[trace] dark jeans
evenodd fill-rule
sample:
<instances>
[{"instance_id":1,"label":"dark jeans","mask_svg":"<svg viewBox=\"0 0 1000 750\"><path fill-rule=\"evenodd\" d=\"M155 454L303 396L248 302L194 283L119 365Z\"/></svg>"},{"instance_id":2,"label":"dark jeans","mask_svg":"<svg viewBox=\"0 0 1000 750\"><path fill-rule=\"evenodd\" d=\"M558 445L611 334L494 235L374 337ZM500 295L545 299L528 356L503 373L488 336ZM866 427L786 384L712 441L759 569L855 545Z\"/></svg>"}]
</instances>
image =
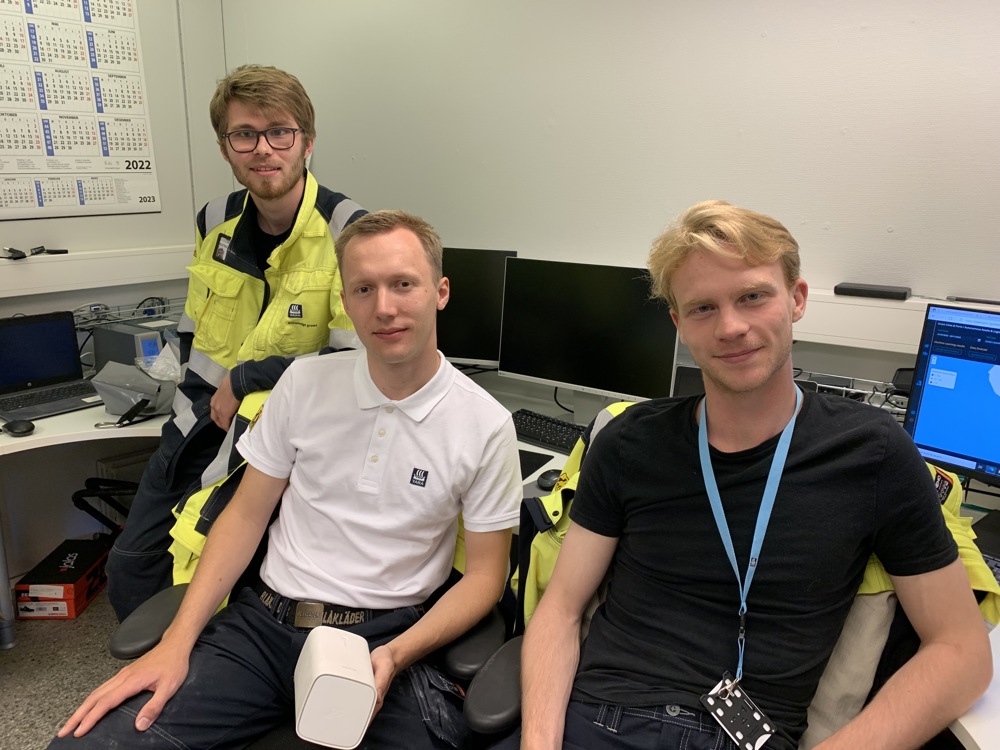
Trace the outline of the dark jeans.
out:
<instances>
[{"instance_id":1,"label":"dark jeans","mask_svg":"<svg viewBox=\"0 0 1000 750\"><path fill-rule=\"evenodd\" d=\"M570 701L567 711L563 746L564 750L735 750L736 746L708 714L678 706L628 707ZM520 743L520 731L495 746L493 750L517 750Z\"/></svg>"},{"instance_id":2,"label":"dark jeans","mask_svg":"<svg viewBox=\"0 0 1000 750\"><path fill-rule=\"evenodd\" d=\"M307 632L275 621L251 589L244 589L238 600L219 613L206 628L191 655L190 670L185 682L164 708L156 722L145 733L134 730L135 717L152 693L142 692L109 713L83 738L54 739L48 747L63 750L105 750L112 747L175 750L207 748L230 750L243 748L276 726L287 723L294 710L293 672ZM424 721L427 705L427 695L418 696L408 670L396 677L361 746L370 750L405 748L433 750L446 747L432 735ZM417 609L409 606L348 629L368 639L371 648L388 641L418 620ZM432 701L433 709L443 710L441 701ZM460 707L449 718L460 717Z\"/></svg>"},{"instance_id":3,"label":"dark jeans","mask_svg":"<svg viewBox=\"0 0 1000 750\"><path fill-rule=\"evenodd\" d=\"M175 520L172 511L192 485L198 485L203 472L215 458L226 434L212 423L201 427L190 439L173 446L168 435L180 437L173 426L165 427L160 447L152 456L142 477L122 533L115 541L106 564L109 600L119 620L123 620L143 602L172 583L173 559L168 550L172 540L169 534Z\"/></svg>"}]
</instances>

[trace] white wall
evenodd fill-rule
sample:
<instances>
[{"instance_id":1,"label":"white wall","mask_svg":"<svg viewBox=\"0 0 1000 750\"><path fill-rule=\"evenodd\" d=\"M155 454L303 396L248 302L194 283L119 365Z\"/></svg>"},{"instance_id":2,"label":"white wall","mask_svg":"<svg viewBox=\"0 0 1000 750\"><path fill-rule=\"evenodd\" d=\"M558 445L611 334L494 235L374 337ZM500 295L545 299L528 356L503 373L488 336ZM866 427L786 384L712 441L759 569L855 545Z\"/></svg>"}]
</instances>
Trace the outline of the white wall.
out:
<instances>
[{"instance_id":1,"label":"white wall","mask_svg":"<svg viewBox=\"0 0 1000 750\"><path fill-rule=\"evenodd\" d=\"M40 244L71 249L67 256L39 256L16 262L0 261L0 316L72 308L96 302L112 305L135 304L146 296L183 297L186 292L186 266L193 250L195 210L211 198L235 188L231 172L219 154L208 119L208 103L217 80L225 74L226 67L222 42L222 9L219 0L137 0L145 78L148 92L153 146L157 164L162 212L158 214L120 215L4 222L0 227L4 246L29 247Z\"/></svg>"},{"instance_id":2,"label":"white wall","mask_svg":"<svg viewBox=\"0 0 1000 750\"><path fill-rule=\"evenodd\" d=\"M0 315L70 306L61 293L78 289L134 285L179 278L190 255L193 239L192 216L193 207L192 186L177 9L175 3L141 0L137 6L153 144L160 190L161 213L6 221L0 227L4 244L24 249L40 244L71 249L68 256L40 256L16 262L0 260ZM108 303L117 295L112 291L99 299Z\"/></svg>"},{"instance_id":3,"label":"white wall","mask_svg":"<svg viewBox=\"0 0 1000 750\"><path fill-rule=\"evenodd\" d=\"M4 222L3 245L70 245L73 255L0 264L0 315L63 304L66 295L46 286L60 272L59 289L83 288L73 299L101 294L143 292L143 278L182 277L196 205L233 187L210 132L206 106L215 82L229 68L246 61L276 64L299 74L317 105L319 133L312 167L324 183L371 208L398 206L424 214L452 245L514 248L524 256L642 266L650 240L672 216L700 198L718 197L775 215L789 226L802 244L805 276L814 288L829 288L842 280L908 285L918 294L1000 297L992 218L1000 201L1000 5L989 0L804 3L793 0L670 2L659 0L517 0L469 3L464 0L286 0L278 13L270 0L138 0L164 214ZM164 262L156 248L172 248L175 255ZM104 247L123 249L99 258Z\"/></svg>"},{"instance_id":4,"label":"white wall","mask_svg":"<svg viewBox=\"0 0 1000 750\"><path fill-rule=\"evenodd\" d=\"M268 0L222 0L227 65L250 61L279 65L299 75L317 105L319 133L313 167L323 182L371 208L400 207L419 212L438 227L448 244L516 249L525 256L642 266L650 240L670 218L695 201L715 196L774 215L788 225L802 245L805 275L814 287L829 288L844 280L911 286L916 294L1000 297L993 218L1000 198L1000 4L989 0L805 3L795 0L668 2L661 0L515 0L483 2L460 0L288 0L277 14Z\"/></svg>"}]
</instances>

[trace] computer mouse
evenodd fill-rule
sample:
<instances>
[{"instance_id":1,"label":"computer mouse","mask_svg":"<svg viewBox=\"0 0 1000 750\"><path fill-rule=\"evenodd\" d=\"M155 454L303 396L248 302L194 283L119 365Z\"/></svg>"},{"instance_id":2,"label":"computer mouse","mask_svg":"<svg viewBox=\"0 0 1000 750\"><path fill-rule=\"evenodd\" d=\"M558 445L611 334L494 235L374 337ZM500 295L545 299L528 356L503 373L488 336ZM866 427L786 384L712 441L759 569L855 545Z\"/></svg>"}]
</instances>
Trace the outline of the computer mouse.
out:
<instances>
[{"instance_id":1,"label":"computer mouse","mask_svg":"<svg viewBox=\"0 0 1000 750\"><path fill-rule=\"evenodd\" d=\"M560 469L551 469L541 473L536 481L536 483L540 489L547 490L554 488L562 473Z\"/></svg>"},{"instance_id":2,"label":"computer mouse","mask_svg":"<svg viewBox=\"0 0 1000 750\"><path fill-rule=\"evenodd\" d=\"M1 429L9 435L17 437L29 435L35 428L34 423L28 420L12 420L5 423Z\"/></svg>"}]
</instances>

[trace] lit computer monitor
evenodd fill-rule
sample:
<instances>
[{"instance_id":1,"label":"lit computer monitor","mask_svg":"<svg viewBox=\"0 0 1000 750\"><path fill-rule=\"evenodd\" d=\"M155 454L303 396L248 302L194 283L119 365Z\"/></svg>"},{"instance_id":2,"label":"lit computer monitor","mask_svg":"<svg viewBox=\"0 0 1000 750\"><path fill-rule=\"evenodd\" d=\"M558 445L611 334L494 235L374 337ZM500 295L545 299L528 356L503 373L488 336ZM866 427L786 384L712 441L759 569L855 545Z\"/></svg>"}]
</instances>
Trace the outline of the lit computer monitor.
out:
<instances>
[{"instance_id":1,"label":"lit computer monitor","mask_svg":"<svg viewBox=\"0 0 1000 750\"><path fill-rule=\"evenodd\" d=\"M992 485L1000 485L1000 336L1000 311L987 311L928 304L917 356L904 426L927 461Z\"/></svg>"},{"instance_id":2,"label":"lit computer monitor","mask_svg":"<svg viewBox=\"0 0 1000 750\"><path fill-rule=\"evenodd\" d=\"M501 375L624 400L669 396L676 349L676 332L665 303L650 298L648 271L644 269L514 258L508 260L504 290L499 371Z\"/></svg>"},{"instance_id":3,"label":"lit computer monitor","mask_svg":"<svg viewBox=\"0 0 1000 750\"><path fill-rule=\"evenodd\" d=\"M516 256L516 252L493 250L454 248L443 248L443 272L450 282L450 299L445 309L439 312L437 320L438 349L453 363L494 367L498 365L505 262L507 258Z\"/></svg>"}]
</instances>

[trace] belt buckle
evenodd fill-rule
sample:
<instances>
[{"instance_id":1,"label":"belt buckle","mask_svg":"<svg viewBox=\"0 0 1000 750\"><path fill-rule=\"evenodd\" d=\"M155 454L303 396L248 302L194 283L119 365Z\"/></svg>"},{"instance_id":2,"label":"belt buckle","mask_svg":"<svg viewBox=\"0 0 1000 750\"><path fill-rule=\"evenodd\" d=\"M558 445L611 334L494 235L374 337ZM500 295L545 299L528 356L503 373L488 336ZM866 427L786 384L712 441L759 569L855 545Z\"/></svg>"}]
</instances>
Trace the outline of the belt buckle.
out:
<instances>
[{"instance_id":1,"label":"belt buckle","mask_svg":"<svg viewBox=\"0 0 1000 750\"><path fill-rule=\"evenodd\" d=\"M313 628L321 625L323 621L323 617L325 608L323 604L318 602L297 602L295 606L294 622L294 626L298 628Z\"/></svg>"}]
</instances>

